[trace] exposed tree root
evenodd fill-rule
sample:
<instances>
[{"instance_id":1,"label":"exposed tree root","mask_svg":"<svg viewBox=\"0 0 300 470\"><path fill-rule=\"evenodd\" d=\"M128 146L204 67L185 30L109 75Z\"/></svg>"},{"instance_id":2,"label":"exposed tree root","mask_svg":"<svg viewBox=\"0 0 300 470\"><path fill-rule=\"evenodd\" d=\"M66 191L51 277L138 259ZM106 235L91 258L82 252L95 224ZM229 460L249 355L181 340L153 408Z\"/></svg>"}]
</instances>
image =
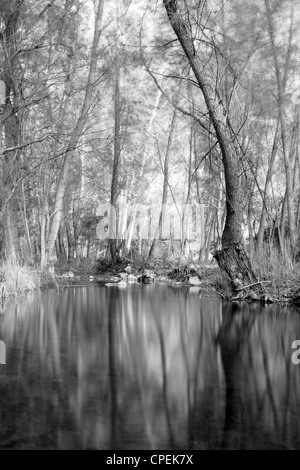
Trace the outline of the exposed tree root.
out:
<instances>
[{"instance_id":1,"label":"exposed tree root","mask_svg":"<svg viewBox=\"0 0 300 470\"><path fill-rule=\"evenodd\" d=\"M233 244L229 247L215 252L214 256L221 270L225 272L230 278L233 290L237 295L233 296L231 300L241 300L250 299L255 301L268 302L272 302L272 298L264 284L271 282L269 281L259 281L252 268L250 260L241 244Z\"/></svg>"}]
</instances>

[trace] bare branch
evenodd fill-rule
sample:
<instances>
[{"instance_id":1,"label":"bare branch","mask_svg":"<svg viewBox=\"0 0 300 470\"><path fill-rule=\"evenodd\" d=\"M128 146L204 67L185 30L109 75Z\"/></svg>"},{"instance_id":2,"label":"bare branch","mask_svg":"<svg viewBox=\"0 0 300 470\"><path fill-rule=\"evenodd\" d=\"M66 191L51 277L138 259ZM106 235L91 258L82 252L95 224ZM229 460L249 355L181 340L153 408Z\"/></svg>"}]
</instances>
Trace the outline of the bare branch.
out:
<instances>
[{"instance_id":1,"label":"bare branch","mask_svg":"<svg viewBox=\"0 0 300 470\"><path fill-rule=\"evenodd\" d=\"M26 143L11 147L5 149L0 153L4 154L17 150L19 150L27 147L33 144L39 143L44 141L45 140L50 137L53 138L55 137L51 134L49 134L40 139L31 141Z\"/></svg>"}]
</instances>

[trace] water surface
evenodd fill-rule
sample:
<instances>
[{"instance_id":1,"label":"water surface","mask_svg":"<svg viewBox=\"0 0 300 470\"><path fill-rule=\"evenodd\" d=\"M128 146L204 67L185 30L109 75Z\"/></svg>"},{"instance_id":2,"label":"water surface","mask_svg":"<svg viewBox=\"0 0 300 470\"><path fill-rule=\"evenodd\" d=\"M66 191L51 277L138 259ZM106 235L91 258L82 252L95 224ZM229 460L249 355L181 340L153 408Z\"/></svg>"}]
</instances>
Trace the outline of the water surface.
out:
<instances>
[{"instance_id":1,"label":"water surface","mask_svg":"<svg viewBox=\"0 0 300 470\"><path fill-rule=\"evenodd\" d=\"M0 339L6 342L6 365L0 365L0 449L9 449L277 449L300 449L300 365L294 365L291 360L293 340L300 339L300 316L297 310L283 307L225 303L200 298L197 290L167 287L137 285L126 289L93 286L56 291L52 290L3 305L0 315Z\"/></svg>"}]
</instances>

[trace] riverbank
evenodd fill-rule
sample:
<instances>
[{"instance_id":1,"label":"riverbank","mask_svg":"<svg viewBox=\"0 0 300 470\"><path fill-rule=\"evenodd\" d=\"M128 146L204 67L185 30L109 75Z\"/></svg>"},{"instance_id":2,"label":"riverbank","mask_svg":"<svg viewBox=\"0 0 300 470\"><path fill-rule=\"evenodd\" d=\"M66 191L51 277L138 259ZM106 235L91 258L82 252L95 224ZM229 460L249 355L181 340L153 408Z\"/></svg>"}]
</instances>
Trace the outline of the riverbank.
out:
<instances>
[{"instance_id":1,"label":"riverbank","mask_svg":"<svg viewBox=\"0 0 300 470\"><path fill-rule=\"evenodd\" d=\"M63 288L84 286L94 283L108 287L116 286L122 288L134 283L163 285L177 287L185 287L198 292L200 296L214 298L218 300L260 302L265 303L300 304L300 266L296 265L288 270L281 262L277 269L273 269L266 263L262 266L257 265L258 281L248 286L238 286L233 290L228 276L215 264L205 265L193 263L187 264L181 264L157 260L151 263L145 261L133 262L129 260L112 265L108 260L97 260L93 267L87 271L78 269L68 270L62 266L51 272L4 262L0 268L0 298L5 298L40 289L55 288Z\"/></svg>"},{"instance_id":2,"label":"riverbank","mask_svg":"<svg viewBox=\"0 0 300 470\"><path fill-rule=\"evenodd\" d=\"M287 303L300 304L300 265L286 266L279 260L272 259L264 260L262 258L258 261L254 261L257 274L257 282L247 286L237 284L234 290L228 276L215 264L205 265L192 263L181 265L163 262L147 263L119 263L113 266L109 262L100 260L95 264L93 271L93 281L106 285L119 285L125 288L126 282L126 271L128 267L128 274L135 277L129 278L129 282L137 281L178 287L182 286L198 289L200 295L231 301L243 301L269 303ZM145 278L141 279L144 274Z\"/></svg>"}]
</instances>

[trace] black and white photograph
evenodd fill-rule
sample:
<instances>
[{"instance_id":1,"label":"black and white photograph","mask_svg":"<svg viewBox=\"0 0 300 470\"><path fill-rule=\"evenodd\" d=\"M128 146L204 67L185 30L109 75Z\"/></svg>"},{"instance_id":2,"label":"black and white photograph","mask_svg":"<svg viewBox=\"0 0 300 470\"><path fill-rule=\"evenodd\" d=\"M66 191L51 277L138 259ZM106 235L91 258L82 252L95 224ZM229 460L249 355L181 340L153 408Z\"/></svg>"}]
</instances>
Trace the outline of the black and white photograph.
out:
<instances>
[{"instance_id":1,"label":"black and white photograph","mask_svg":"<svg viewBox=\"0 0 300 470\"><path fill-rule=\"evenodd\" d=\"M98 450L99 465L139 467L174 465L203 465L201 451L300 450L300 0L0 0L0 450Z\"/></svg>"}]
</instances>

